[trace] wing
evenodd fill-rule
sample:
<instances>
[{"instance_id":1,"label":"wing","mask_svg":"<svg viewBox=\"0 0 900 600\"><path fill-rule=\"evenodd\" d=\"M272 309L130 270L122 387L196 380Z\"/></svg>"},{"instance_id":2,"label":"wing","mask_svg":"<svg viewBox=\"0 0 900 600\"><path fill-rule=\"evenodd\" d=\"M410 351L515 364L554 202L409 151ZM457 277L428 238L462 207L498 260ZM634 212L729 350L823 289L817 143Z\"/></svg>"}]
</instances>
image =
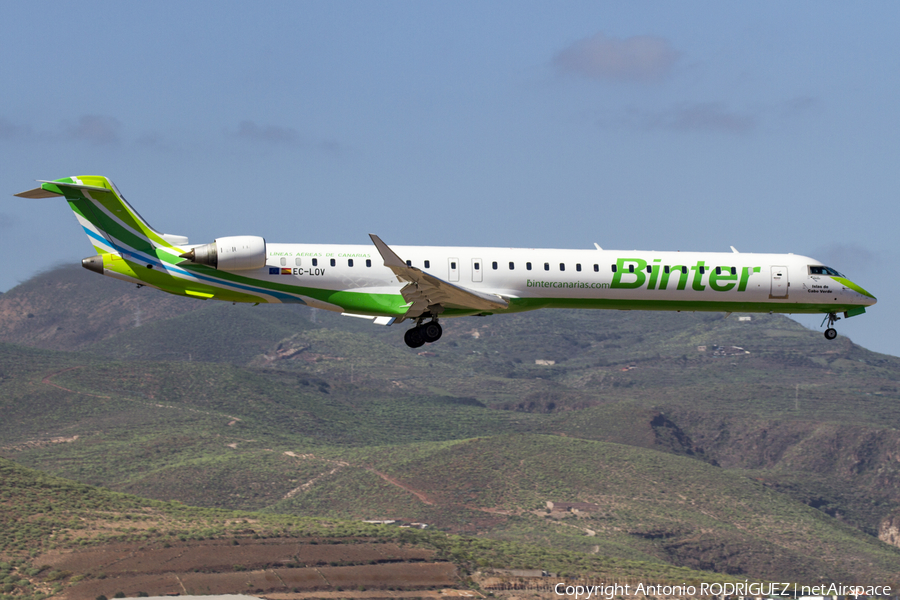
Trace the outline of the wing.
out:
<instances>
[{"instance_id":1,"label":"wing","mask_svg":"<svg viewBox=\"0 0 900 600\"><path fill-rule=\"evenodd\" d=\"M401 295L410 305L405 318L416 318L426 312L439 313L444 308L459 308L486 311L507 309L509 302L498 295L476 291L448 282L408 265L376 235L370 233L370 237L384 260L384 265L392 270L399 280L408 283L401 290Z\"/></svg>"}]
</instances>

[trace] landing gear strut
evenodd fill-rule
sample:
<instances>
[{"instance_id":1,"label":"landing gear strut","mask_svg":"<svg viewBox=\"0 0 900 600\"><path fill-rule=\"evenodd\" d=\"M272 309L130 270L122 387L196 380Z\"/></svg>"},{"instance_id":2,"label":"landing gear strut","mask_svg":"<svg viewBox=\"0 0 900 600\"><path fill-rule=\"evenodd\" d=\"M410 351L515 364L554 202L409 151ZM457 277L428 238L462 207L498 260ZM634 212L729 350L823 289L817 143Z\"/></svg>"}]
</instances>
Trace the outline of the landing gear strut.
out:
<instances>
[{"instance_id":1,"label":"landing gear strut","mask_svg":"<svg viewBox=\"0 0 900 600\"><path fill-rule=\"evenodd\" d=\"M408 330L404 336L404 340L407 345L412 348L416 348L420 347L426 343L432 343L440 339L442 332L442 327L435 318L426 323L422 323L422 320L418 321L416 326Z\"/></svg>"},{"instance_id":2,"label":"landing gear strut","mask_svg":"<svg viewBox=\"0 0 900 600\"><path fill-rule=\"evenodd\" d=\"M832 312L827 315L823 321L823 326L827 320L828 324L828 328L825 330L824 335L826 339L831 340L835 339L837 336L837 331L833 327L834 323L841 319L836 314Z\"/></svg>"}]
</instances>

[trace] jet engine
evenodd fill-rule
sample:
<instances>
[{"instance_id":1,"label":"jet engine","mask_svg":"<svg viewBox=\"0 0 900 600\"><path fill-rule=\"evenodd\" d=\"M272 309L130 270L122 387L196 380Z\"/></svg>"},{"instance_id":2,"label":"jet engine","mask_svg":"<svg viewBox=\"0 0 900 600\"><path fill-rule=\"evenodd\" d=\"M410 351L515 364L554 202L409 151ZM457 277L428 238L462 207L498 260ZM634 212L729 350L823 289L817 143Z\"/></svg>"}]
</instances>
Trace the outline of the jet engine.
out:
<instances>
[{"instance_id":1,"label":"jet engine","mask_svg":"<svg viewBox=\"0 0 900 600\"><path fill-rule=\"evenodd\" d=\"M219 270L230 271L249 270L263 268L266 263L266 243L263 237L256 236L230 236L217 239L212 243L195 247L188 252L179 256L197 264L207 265Z\"/></svg>"}]
</instances>

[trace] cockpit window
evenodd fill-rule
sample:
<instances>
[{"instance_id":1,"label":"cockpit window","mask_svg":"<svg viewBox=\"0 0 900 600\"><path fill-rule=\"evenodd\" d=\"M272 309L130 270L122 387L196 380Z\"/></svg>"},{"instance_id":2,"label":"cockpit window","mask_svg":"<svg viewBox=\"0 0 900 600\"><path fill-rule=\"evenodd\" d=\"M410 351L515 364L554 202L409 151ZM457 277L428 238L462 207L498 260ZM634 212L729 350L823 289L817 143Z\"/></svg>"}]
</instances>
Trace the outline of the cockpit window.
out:
<instances>
[{"instance_id":1,"label":"cockpit window","mask_svg":"<svg viewBox=\"0 0 900 600\"><path fill-rule=\"evenodd\" d=\"M809 266L809 275L823 275L830 276L843 277L845 276L834 269L826 266Z\"/></svg>"}]
</instances>

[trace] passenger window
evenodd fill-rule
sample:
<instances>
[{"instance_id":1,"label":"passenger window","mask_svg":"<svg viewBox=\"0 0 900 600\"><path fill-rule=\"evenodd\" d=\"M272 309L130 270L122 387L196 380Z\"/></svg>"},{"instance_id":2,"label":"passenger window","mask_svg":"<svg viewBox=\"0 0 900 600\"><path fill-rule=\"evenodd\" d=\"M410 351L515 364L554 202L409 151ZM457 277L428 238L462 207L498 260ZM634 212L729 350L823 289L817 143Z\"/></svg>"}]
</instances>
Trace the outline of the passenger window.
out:
<instances>
[{"instance_id":1,"label":"passenger window","mask_svg":"<svg viewBox=\"0 0 900 600\"><path fill-rule=\"evenodd\" d=\"M295 257L295 262L296 266L301 266L301 258L297 257L296 259Z\"/></svg>"},{"instance_id":2,"label":"passenger window","mask_svg":"<svg viewBox=\"0 0 900 600\"><path fill-rule=\"evenodd\" d=\"M371 259L366 259L366 265L367 267L371 267L372 265Z\"/></svg>"},{"instance_id":3,"label":"passenger window","mask_svg":"<svg viewBox=\"0 0 900 600\"><path fill-rule=\"evenodd\" d=\"M594 264L594 270L595 272L599 272L599 266L598 264Z\"/></svg>"},{"instance_id":4,"label":"passenger window","mask_svg":"<svg viewBox=\"0 0 900 600\"><path fill-rule=\"evenodd\" d=\"M560 269L560 271L565 271L565 265L564 263L560 263L559 267Z\"/></svg>"},{"instance_id":5,"label":"passenger window","mask_svg":"<svg viewBox=\"0 0 900 600\"><path fill-rule=\"evenodd\" d=\"M429 260L425 260L424 263L424 268L429 269L430 267L430 262Z\"/></svg>"},{"instance_id":6,"label":"passenger window","mask_svg":"<svg viewBox=\"0 0 900 600\"><path fill-rule=\"evenodd\" d=\"M721 267L716 267L716 273L717 275L721 275Z\"/></svg>"},{"instance_id":7,"label":"passenger window","mask_svg":"<svg viewBox=\"0 0 900 600\"><path fill-rule=\"evenodd\" d=\"M509 270L514 270L514 262L509 262Z\"/></svg>"},{"instance_id":8,"label":"passenger window","mask_svg":"<svg viewBox=\"0 0 900 600\"><path fill-rule=\"evenodd\" d=\"M330 264L332 267L336 266L336 260L332 258L331 260L330 258Z\"/></svg>"},{"instance_id":9,"label":"passenger window","mask_svg":"<svg viewBox=\"0 0 900 600\"><path fill-rule=\"evenodd\" d=\"M736 267L732 267L731 266L730 271L732 275L736 275Z\"/></svg>"},{"instance_id":10,"label":"passenger window","mask_svg":"<svg viewBox=\"0 0 900 600\"><path fill-rule=\"evenodd\" d=\"M616 264L612 264L614 265L611 265L611 269L613 273L617 272L617 268Z\"/></svg>"},{"instance_id":11,"label":"passenger window","mask_svg":"<svg viewBox=\"0 0 900 600\"><path fill-rule=\"evenodd\" d=\"M629 264L629 271L630 273L634 273L635 271L635 267L632 263L630 266Z\"/></svg>"},{"instance_id":12,"label":"passenger window","mask_svg":"<svg viewBox=\"0 0 900 600\"><path fill-rule=\"evenodd\" d=\"M475 271L480 270L480 263L476 262L473 264Z\"/></svg>"},{"instance_id":13,"label":"passenger window","mask_svg":"<svg viewBox=\"0 0 900 600\"><path fill-rule=\"evenodd\" d=\"M498 268L498 262L494 261L493 263L492 261L492 268L493 270L497 270Z\"/></svg>"},{"instance_id":14,"label":"passenger window","mask_svg":"<svg viewBox=\"0 0 900 600\"><path fill-rule=\"evenodd\" d=\"M354 265L354 263L353 259L348 259L348 265L349 267L353 267Z\"/></svg>"},{"instance_id":15,"label":"passenger window","mask_svg":"<svg viewBox=\"0 0 900 600\"><path fill-rule=\"evenodd\" d=\"M282 266L286 266L286 258L282 257L280 260L281 267Z\"/></svg>"},{"instance_id":16,"label":"passenger window","mask_svg":"<svg viewBox=\"0 0 900 600\"><path fill-rule=\"evenodd\" d=\"M532 271L532 263L530 262L526 262L526 270L530 271L531 269Z\"/></svg>"},{"instance_id":17,"label":"passenger window","mask_svg":"<svg viewBox=\"0 0 900 600\"><path fill-rule=\"evenodd\" d=\"M688 267L686 266L682 266L681 268L682 274L687 274L688 272Z\"/></svg>"},{"instance_id":18,"label":"passenger window","mask_svg":"<svg viewBox=\"0 0 900 600\"><path fill-rule=\"evenodd\" d=\"M451 262L450 265L451 270L456 270L457 266L456 262Z\"/></svg>"},{"instance_id":19,"label":"passenger window","mask_svg":"<svg viewBox=\"0 0 900 600\"><path fill-rule=\"evenodd\" d=\"M705 272L705 268L704 266L700 266L699 268L699 272L700 274L704 274Z\"/></svg>"},{"instance_id":20,"label":"passenger window","mask_svg":"<svg viewBox=\"0 0 900 600\"><path fill-rule=\"evenodd\" d=\"M406 263L408 267L411 267L412 266L412 262L411 260L407 260Z\"/></svg>"},{"instance_id":21,"label":"passenger window","mask_svg":"<svg viewBox=\"0 0 900 600\"><path fill-rule=\"evenodd\" d=\"M669 274L670 270L670 268L667 264L665 267L664 265L664 272L665 274Z\"/></svg>"},{"instance_id":22,"label":"passenger window","mask_svg":"<svg viewBox=\"0 0 900 600\"><path fill-rule=\"evenodd\" d=\"M313 258L312 261L312 266L317 266L318 263L317 258Z\"/></svg>"},{"instance_id":23,"label":"passenger window","mask_svg":"<svg viewBox=\"0 0 900 600\"><path fill-rule=\"evenodd\" d=\"M646 271L648 274L652 272L652 268L649 264L646 268Z\"/></svg>"},{"instance_id":24,"label":"passenger window","mask_svg":"<svg viewBox=\"0 0 900 600\"><path fill-rule=\"evenodd\" d=\"M550 269L549 263L544 262L544 269L545 271L549 271Z\"/></svg>"},{"instance_id":25,"label":"passenger window","mask_svg":"<svg viewBox=\"0 0 900 600\"><path fill-rule=\"evenodd\" d=\"M582 264L578 263L576 265L576 271L580 272L582 269L581 265Z\"/></svg>"}]
</instances>

